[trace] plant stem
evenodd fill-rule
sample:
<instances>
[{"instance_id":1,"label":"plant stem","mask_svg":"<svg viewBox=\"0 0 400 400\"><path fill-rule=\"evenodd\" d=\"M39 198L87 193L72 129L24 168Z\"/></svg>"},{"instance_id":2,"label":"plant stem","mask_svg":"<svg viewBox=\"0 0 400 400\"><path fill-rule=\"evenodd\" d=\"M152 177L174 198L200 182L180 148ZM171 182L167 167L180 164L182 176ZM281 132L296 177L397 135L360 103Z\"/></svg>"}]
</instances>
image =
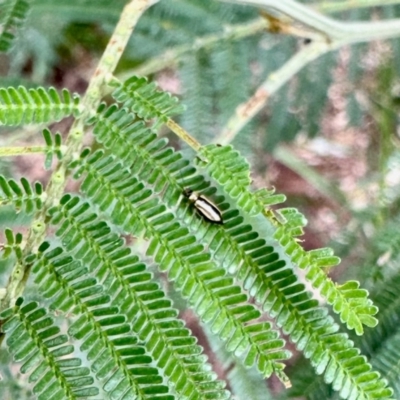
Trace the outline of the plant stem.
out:
<instances>
[{"instance_id":1,"label":"plant stem","mask_svg":"<svg viewBox=\"0 0 400 400\"><path fill-rule=\"evenodd\" d=\"M230 143L244 126L264 107L269 97L284 85L288 80L305 66L328 50L327 44L318 42L314 42L299 51L291 58L279 69L275 72L269 75L265 81L261 85L256 92L247 102L243 103L236 108L235 113L229 120L222 132L215 140L216 143L223 144Z\"/></svg>"},{"instance_id":2,"label":"plant stem","mask_svg":"<svg viewBox=\"0 0 400 400\"><path fill-rule=\"evenodd\" d=\"M161 55L155 57L144 63L135 69L121 74L118 78L123 81L127 78L133 75L146 76L152 74L169 67L172 67L178 64L184 54L202 49L207 49L220 42L226 40L236 40L254 35L268 29L268 22L263 18L258 18L246 24L234 25L225 26L223 31L214 34L208 35L198 39L193 43L182 45L168 50Z\"/></svg>"},{"instance_id":3,"label":"plant stem","mask_svg":"<svg viewBox=\"0 0 400 400\"><path fill-rule=\"evenodd\" d=\"M269 31L270 25L269 21L262 18L258 18L245 24L231 25L225 26L223 32L208 35L198 39L193 43L183 45L170 49L159 55L145 62L136 68L125 72L117 77L123 81L132 75L147 76L158 72L164 69L174 67L180 63L182 56L187 53L196 51L200 49L208 49L224 40L236 40L257 34L265 30ZM400 0L362 0L356 1L329 2L314 5L313 9L324 12L331 13L358 8L380 6L394 4L400 4ZM293 31L296 28L292 27ZM301 36L297 34L294 36Z\"/></svg>"},{"instance_id":4,"label":"plant stem","mask_svg":"<svg viewBox=\"0 0 400 400\"><path fill-rule=\"evenodd\" d=\"M332 13L353 9L374 7L380 6L379 7L390 5L400 4L400 0L363 0L353 1L355 0L350 1L346 0L347 1L324 2L313 5L314 4L309 4L317 10L321 12Z\"/></svg>"},{"instance_id":5,"label":"plant stem","mask_svg":"<svg viewBox=\"0 0 400 400\"><path fill-rule=\"evenodd\" d=\"M313 37L313 42L308 46L303 48L277 71L269 76L261 85L250 99L237 107L234 114L228 121L221 133L216 139L217 143L225 144L231 142L239 132L266 104L270 96L274 93L303 67L326 52L335 50L345 45L379 39L386 39L400 36L400 19L371 22L340 22L320 14L304 5L292 0L282 0L278 2L274 0L228 0L235 3L254 5L269 11L273 9L286 15L314 30L318 35Z\"/></svg>"},{"instance_id":6,"label":"plant stem","mask_svg":"<svg viewBox=\"0 0 400 400\"><path fill-rule=\"evenodd\" d=\"M62 159L53 173L46 189L47 199L42 208L35 217L29 232L24 250L24 257L35 251L45 238L47 222L47 213L50 208L58 203L64 191L68 176L68 165L74 159L79 157L83 139L86 120L97 108L101 100L103 88L116 67L138 20L146 9L159 0L131 0L125 7L105 50L94 73L82 102L84 112L76 119L70 129L66 143L67 149ZM14 305L16 301L23 293L29 274L31 265L22 262L16 264L11 273L6 289L6 293L0 304L0 311Z\"/></svg>"},{"instance_id":7,"label":"plant stem","mask_svg":"<svg viewBox=\"0 0 400 400\"><path fill-rule=\"evenodd\" d=\"M171 131L173 132L184 141L194 150L197 152L201 149L201 144L194 138L183 128L170 118L169 118L166 124Z\"/></svg>"},{"instance_id":8,"label":"plant stem","mask_svg":"<svg viewBox=\"0 0 400 400\"><path fill-rule=\"evenodd\" d=\"M332 42L335 41L338 47L348 43L363 42L378 39L384 39L396 37L400 34L400 19L396 19L370 22L340 22L324 15L294 0L282 0L278 2L274 0L221 0L242 4L252 5L269 11L272 9L286 15L318 32L324 33Z\"/></svg>"},{"instance_id":9,"label":"plant stem","mask_svg":"<svg viewBox=\"0 0 400 400\"><path fill-rule=\"evenodd\" d=\"M274 151L273 155L275 159L302 177L327 198L336 202L342 207L349 210L349 204L343 192L333 184L327 180L314 169L309 166L286 146L279 145Z\"/></svg>"},{"instance_id":10,"label":"plant stem","mask_svg":"<svg viewBox=\"0 0 400 400\"><path fill-rule=\"evenodd\" d=\"M37 153L40 153L45 154L48 149L48 147L44 146L21 146L17 147L5 147L0 149L0 157L4 157L22 155Z\"/></svg>"}]
</instances>

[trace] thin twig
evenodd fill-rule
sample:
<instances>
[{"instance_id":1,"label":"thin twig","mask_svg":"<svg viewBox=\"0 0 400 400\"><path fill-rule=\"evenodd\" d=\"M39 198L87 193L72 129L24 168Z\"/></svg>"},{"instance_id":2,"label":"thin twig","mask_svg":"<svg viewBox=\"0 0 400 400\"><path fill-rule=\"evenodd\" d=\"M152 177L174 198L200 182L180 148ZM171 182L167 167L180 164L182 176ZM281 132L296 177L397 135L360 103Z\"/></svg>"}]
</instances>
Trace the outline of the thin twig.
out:
<instances>
[{"instance_id":1,"label":"thin twig","mask_svg":"<svg viewBox=\"0 0 400 400\"><path fill-rule=\"evenodd\" d=\"M278 2L274 0L223 0L221 1L255 6L265 10L275 10L290 17L294 20L303 24L316 31L323 33L340 46L345 44L397 37L400 33L400 19L396 19L370 22L343 22L335 20L320 13L294 0L281 0Z\"/></svg>"},{"instance_id":2,"label":"thin twig","mask_svg":"<svg viewBox=\"0 0 400 400\"><path fill-rule=\"evenodd\" d=\"M331 182L327 180L314 169L310 167L292 151L288 147L281 145L276 148L273 153L274 159L280 162L302 177L322 194L332 201L336 202L344 209L349 209L349 205L345 196L341 190Z\"/></svg>"},{"instance_id":3,"label":"thin twig","mask_svg":"<svg viewBox=\"0 0 400 400\"><path fill-rule=\"evenodd\" d=\"M400 0L360 0L356 1L354 0L350 1L346 0L345 1L323 2L311 6L317 10L321 12L331 13L349 10L354 9L365 8L378 7L382 7L390 5L400 4Z\"/></svg>"},{"instance_id":4,"label":"thin twig","mask_svg":"<svg viewBox=\"0 0 400 400\"><path fill-rule=\"evenodd\" d=\"M192 43L177 46L167 50L163 53L152 58L132 70L121 73L118 77L122 82L133 75L146 76L156 73L167 68L172 68L179 64L185 54L203 49L208 49L225 40L236 40L257 34L264 30L269 31L271 27L270 22L264 18L258 18L245 24L229 25L224 26L223 32L214 33L197 39ZM400 0L362 0L349 2L348 0L340 2L329 2L316 4L313 8L321 12L338 12L358 8L380 6L388 4L399 4ZM315 34L308 31L303 30L287 24L287 31L282 33L291 34L298 37L306 37L312 39Z\"/></svg>"},{"instance_id":5,"label":"thin twig","mask_svg":"<svg viewBox=\"0 0 400 400\"><path fill-rule=\"evenodd\" d=\"M222 32L217 33L205 36L196 40L192 43L175 47L164 52L164 53L153 58L144 63L135 69L121 74L118 78L123 81L133 75L146 76L157 72L166 68L172 67L178 64L184 54L202 49L207 49L220 42L226 40L236 40L254 35L268 29L268 22L263 18L258 18L248 23L237 25L229 25L225 26Z\"/></svg>"},{"instance_id":6,"label":"thin twig","mask_svg":"<svg viewBox=\"0 0 400 400\"><path fill-rule=\"evenodd\" d=\"M215 140L216 143L223 144L230 143L234 138L247 123L264 107L270 96L280 89L283 85L305 66L325 52L329 51L329 44L322 42L314 42L309 45L304 47L299 51L287 62L283 66L273 73L269 75L256 92L247 102L243 103L237 107L234 114L229 120L222 132Z\"/></svg>"},{"instance_id":7,"label":"thin twig","mask_svg":"<svg viewBox=\"0 0 400 400\"><path fill-rule=\"evenodd\" d=\"M46 146L18 146L16 147L5 147L0 149L0 157L7 157L11 156L24 155L36 153L39 153L43 154L45 153L50 149Z\"/></svg>"},{"instance_id":8,"label":"thin twig","mask_svg":"<svg viewBox=\"0 0 400 400\"><path fill-rule=\"evenodd\" d=\"M400 19L371 22L340 22L320 14L304 5L292 0L282 0L278 2L274 0L229 0L236 3L255 5L269 11L273 9L290 17L320 34L320 38L316 37L310 45L303 48L275 73L269 75L251 98L237 107L234 114L229 120L225 127L215 141L222 144L229 143L239 132L265 105L269 97L301 69L324 53L331 51L352 43L391 38L400 36Z\"/></svg>"},{"instance_id":9,"label":"thin twig","mask_svg":"<svg viewBox=\"0 0 400 400\"><path fill-rule=\"evenodd\" d=\"M169 118L166 124L172 132L173 132L184 141L193 149L197 152L201 149L201 144L194 138L183 128L178 124L170 118Z\"/></svg>"},{"instance_id":10,"label":"thin twig","mask_svg":"<svg viewBox=\"0 0 400 400\"><path fill-rule=\"evenodd\" d=\"M49 208L58 203L63 193L68 177L67 166L74 158L79 157L84 135L85 121L96 109L100 102L103 88L116 67L138 20L146 9L159 0L131 0L125 7L99 63L94 73L82 102L84 112L74 122L69 132L66 142L67 149L62 159L53 173L46 189L47 199L42 208L35 217L30 229L24 249L24 256L34 252L44 239L46 234L47 222L46 216ZM23 293L29 274L31 265L19 261L13 268L6 288L6 292L0 303L0 311L14 305L16 301Z\"/></svg>"}]
</instances>

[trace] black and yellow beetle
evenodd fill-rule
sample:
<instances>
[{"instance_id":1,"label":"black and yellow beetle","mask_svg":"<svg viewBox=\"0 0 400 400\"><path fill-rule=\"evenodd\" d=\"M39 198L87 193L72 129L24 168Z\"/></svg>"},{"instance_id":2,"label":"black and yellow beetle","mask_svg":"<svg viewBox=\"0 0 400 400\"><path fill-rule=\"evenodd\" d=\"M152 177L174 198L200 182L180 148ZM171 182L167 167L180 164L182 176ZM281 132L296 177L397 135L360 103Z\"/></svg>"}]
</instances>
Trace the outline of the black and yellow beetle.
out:
<instances>
[{"instance_id":1,"label":"black and yellow beetle","mask_svg":"<svg viewBox=\"0 0 400 400\"><path fill-rule=\"evenodd\" d=\"M202 195L190 189L184 189L183 193L194 206L200 215L206 220L212 223L219 224L223 224L223 220L222 217L221 212L216 205L212 203L209 199Z\"/></svg>"}]
</instances>

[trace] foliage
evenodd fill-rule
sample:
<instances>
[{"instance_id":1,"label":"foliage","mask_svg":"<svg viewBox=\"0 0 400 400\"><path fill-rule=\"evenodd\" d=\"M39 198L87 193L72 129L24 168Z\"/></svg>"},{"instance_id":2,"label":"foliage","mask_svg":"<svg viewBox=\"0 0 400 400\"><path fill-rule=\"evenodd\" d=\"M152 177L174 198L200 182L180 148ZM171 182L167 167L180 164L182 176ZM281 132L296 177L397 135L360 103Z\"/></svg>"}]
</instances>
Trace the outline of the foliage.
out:
<instances>
[{"instance_id":1,"label":"foliage","mask_svg":"<svg viewBox=\"0 0 400 400\"><path fill-rule=\"evenodd\" d=\"M42 186L37 181L33 190L27 179L21 177L21 182L20 186L14 179L7 180L2 176L0 178L0 187L2 192L0 195L0 202L1 206L12 205L18 212L23 208L26 213L30 214L36 209L40 209L43 200L42 193Z\"/></svg>"},{"instance_id":2,"label":"foliage","mask_svg":"<svg viewBox=\"0 0 400 400\"><path fill-rule=\"evenodd\" d=\"M0 337L28 384L15 384L8 368L6 387L15 399L28 392L37 399L230 399L235 396L259 398L266 388L264 379L275 375L284 386L294 388L280 397L367 399L390 399L399 394L397 355L400 351L398 326L398 269L369 299L369 292L354 278L338 284L327 272L341 261L331 248L306 249L300 239L308 220L297 208L283 204L287 197L271 189L252 190L250 159L244 156L252 146L252 137L242 152L235 147L209 143L211 137L220 131L238 104L246 100L256 86L297 46L292 39L271 38L262 29L246 30L259 17L254 10L208 0L164 0L143 14L123 61L150 75L160 71L153 61L163 62L160 55L169 48L177 58L163 68L174 67L184 89L181 102L146 78L130 73L126 80L107 76L94 109L87 109L90 99L45 85L0 87L0 123L9 127L41 124L45 168L55 167L46 189L23 176L20 181L0 175L0 205L34 217L27 236L5 227L1 258L14 266L3 268L10 282L0 293ZM298 75L296 84L287 86L272 103L269 113L254 121L254 131L262 129L261 150L271 150L283 140L293 138L301 125L312 136L318 134L328 86L332 81L336 54L329 54ZM59 30L70 22L98 21L105 31L117 20L125 2L73 0L62 5L51 0L36 0L27 26L44 35L49 33L39 23L48 15L56 15L55 32L45 40L54 49L63 40ZM207 327L210 343L223 345L222 360L233 367L218 377L213 360L208 362L204 349L171 298L176 296ZM224 224L218 225L205 220L184 193L185 187L200 193L220 209ZM8 49L14 29L25 17L25 11L12 11L4 20L3 47ZM364 262L375 263L377 253L390 250L398 260L396 223L382 246L365 256ZM168 128L193 147L195 154L175 149L164 135ZM75 120L66 141L53 125L69 117ZM10 291L25 288L24 295L8 305ZM84 148L79 140L87 133L93 134L94 142ZM222 25L245 28L236 37ZM72 178L67 192L63 176ZM304 359L291 358L293 352L300 352ZM295 106L297 111L287 114L282 111ZM391 204L397 204L397 195L392 193ZM295 364L289 374L285 368L291 363ZM100 94L109 94L100 104ZM268 121L268 129L258 123ZM265 398L275 398L271 391Z\"/></svg>"},{"instance_id":3,"label":"foliage","mask_svg":"<svg viewBox=\"0 0 400 400\"><path fill-rule=\"evenodd\" d=\"M28 90L22 86L16 88L10 87L6 89L1 87L0 94L0 124L11 126L25 124L42 123L59 121L65 117L73 114L77 115L79 112L78 102L80 98L71 96L68 90L63 90L61 98L54 88L45 89L40 87L37 90L32 88Z\"/></svg>"},{"instance_id":4,"label":"foliage","mask_svg":"<svg viewBox=\"0 0 400 400\"><path fill-rule=\"evenodd\" d=\"M82 360L78 358L63 358L74 352L74 347L68 343L68 336L60 333L60 328L54 325L53 319L48 316L48 311L43 308L39 308L37 303L32 302L22 307L20 303L15 306L12 315L3 326L3 331L8 335L7 344L16 361L25 361L21 368L21 373L30 373L30 381L35 383L32 391L40 398L64 398L91 397L98 394L98 390L91 385L94 381L90 374L90 369L82 366Z\"/></svg>"},{"instance_id":5,"label":"foliage","mask_svg":"<svg viewBox=\"0 0 400 400\"><path fill-rule=\"evenodd\" d=\"M0 51L5 52L9 50L15 37L15 32L23 23L27 16L27 13L29 9L29 2L24 0L6 0L1 6L1 16L0 23L2 26L2 31L0 35Z\"/></svg>"}]
</instances>

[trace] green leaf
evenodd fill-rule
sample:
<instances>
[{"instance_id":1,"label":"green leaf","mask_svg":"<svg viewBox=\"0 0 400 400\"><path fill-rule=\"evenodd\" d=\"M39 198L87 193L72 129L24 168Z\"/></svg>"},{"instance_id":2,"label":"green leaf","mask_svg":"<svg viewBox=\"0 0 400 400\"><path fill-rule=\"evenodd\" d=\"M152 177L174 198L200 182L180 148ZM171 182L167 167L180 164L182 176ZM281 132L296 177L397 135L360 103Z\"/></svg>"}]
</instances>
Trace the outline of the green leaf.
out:
<instances>
[{"instance_id":1,"label":"green leaf","mask_svg":"<svg viewBox=\"0 0 400 400\"><path fill-rule=\"evenodd\" d=\"M5 0L1 5L0 12L1 16L0 18L0 22L2 26L2 31L0 35L0 52L7 52L12 46L17 31L23 24L27 17L28 12L30 8L30 2L25 0Z\"/></svg>"},{"instance_id":2,"label":"green leaf","mask_svg":"<svg viewBox=\"0 0 400 400\"><path fill-rule=\"evenodd\" d=\"M243 331L241 319L252 326L254 319L259 317L259 312L255 310L253 306L240 307L246 298L244 294L237 296L237 288L232 287L232 279L224 277L225 271L211 262L205 253L206 259L198 258L198 268L195 263L196 257L201 255L203 247L199 246L195 237L188 235L187 229L182 228L173 216L164 219L164 224L153 224L153 221L160 221L160 217L168 214L164 206L160 206L156 200L150 198L151 192L136 183L134 178L111 158L100 158L96 153L87 160L86 166L87 176L82 184L82 189L85 193L90 194L92 200L98 204L104 212L108 212L115 223L119 223L126 231L136 235L141 235L145 234L151 237L148 254L152 254L155 261L160 264L160 270L169 271L169 277L183 293L187 294L189 303L194 306L196 311L204 321L213 321L212 329L227 340L227 347L240 354L248 351L249 345L254 345L257 353L254 362L264 357L267 362L259 363L259 367L263 369L263 374L268 375L278 368L273 367L275 362L274 353L283 346L284 341L275 341L271 337L272 348L267 350L264 346L262 337L256 338L249 332ZM104 202L104 191L113 194L114 204ZM118 219L124 212L127 212L135 218ZM126 187L130 188L128 198L122 189ZM280 355L286 360L288 352L281 352ZM263 329L268 331L272 328L268 323ZM203 280L210 281L210 283L199 283ZM175 259L174 263L169 262L171 258ZM122 212L123 207L127 211ZM190 257L190 263L186 258Z\"/></svg>"},{"instance_id":3,"label":"green leaf","mask_svg":"<svg viewBox=\"0 0 400 400\"><path fill-rule=\"evenodd\" d=\"M40 183L36 181L34 189L30 184L25 177L21 177L20 185L12 179L7 180L2 176L0 174L0 205L12 205L17 212L23 210L28 214L30 214L42 207L43 200L42 193L42 187Z\"/></svg>"},{"instance_id":4,"label":"green leaf","mask_svg":"<svg viewBox=\"0 0 400 400\"><path fill-rule=\"evenodd\" d=\"M146 78L133 76L129 79L121 86L114 91L113 96L119 103L123 103L125 107L131 110L141 118L145 120L155 119L161 123L167 122L168 118L182 111L182 107L178 103L177 99L165 92L157 90L155 83L148 83Z\"/></svg>"},{"instance_id":5,"label":"green leaf","mask_svg":"<svg viewBox=\"0 0 400 400\"><path fill-rule=\"evenodd\" d=\"M11 87L5 88L0 88L0 124L4 125L13 126L27 124L33 124L55 122L71 115L78 115L80 111L79 104L79 98L76 94L72 99L67 89L63 89L61 96L55 89L51 87L47 89L40 87L36 89L28 89L20 85L18 88Z\"/></svg>"},{"instance_id":6,"label":"green leaf","mask_svg":"<svg viewBox=\"0 0 400 400\"><path fill-rule=\"evenodd\" d=\"M93 382L89 368L81 367L81 360L70 356L75 350L73 346L67 343L68 337L60 333L60 329L54 325L53 318L48 317L48 310L39 307L37 303L32 302L24 306L19 305L14 307L12 315L2 327L7 336L6 343L10 352L16 361L22 361L21 372L30 374L30 380L35 383L32 391L41 399L51 399L60 398L61 394L66 398L74 398L80 391L90 397L100 394L98 388L91 386ZM74 364L71 369L70 362Z\"/></svg>"}]
</instances>

